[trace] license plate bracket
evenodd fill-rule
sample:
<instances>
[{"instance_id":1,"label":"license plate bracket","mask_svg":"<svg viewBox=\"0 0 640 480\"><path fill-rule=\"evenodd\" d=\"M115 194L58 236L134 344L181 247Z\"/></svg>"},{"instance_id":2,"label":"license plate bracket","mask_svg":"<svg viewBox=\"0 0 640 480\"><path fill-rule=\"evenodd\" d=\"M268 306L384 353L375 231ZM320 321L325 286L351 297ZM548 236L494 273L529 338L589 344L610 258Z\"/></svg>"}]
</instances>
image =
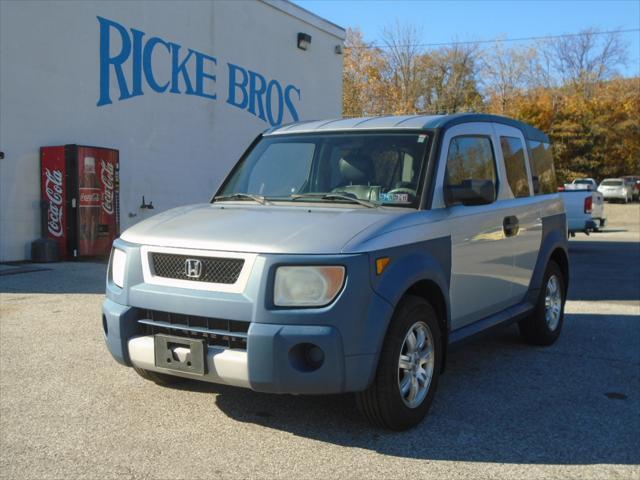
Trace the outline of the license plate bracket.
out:
<instances>
[{"instance_id":1,"label":"license plate bracket","mask_svg":"<svg viewBox=\"0 0 640 480\"><path fill-rule=\"evenodd\" d=\"M191 339L183 337L161 334L156 334L154 337L154 354L156 367L177 371L200 375L206 374L206 357L205 353L207 350L204 340L198 339Z\"/></svg>"}]
</instances>

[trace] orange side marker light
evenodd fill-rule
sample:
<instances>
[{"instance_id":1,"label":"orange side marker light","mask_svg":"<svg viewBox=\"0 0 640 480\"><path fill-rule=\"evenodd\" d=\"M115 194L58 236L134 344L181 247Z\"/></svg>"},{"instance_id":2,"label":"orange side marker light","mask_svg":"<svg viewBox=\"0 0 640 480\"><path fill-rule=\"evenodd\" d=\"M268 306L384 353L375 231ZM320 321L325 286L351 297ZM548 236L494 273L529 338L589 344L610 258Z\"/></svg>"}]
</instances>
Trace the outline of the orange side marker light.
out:
<instances>
[{"instance_id":1,"label":"orange side marker light","mask_svg":"<svg viewBox=\"0 0 640 480\"><path fill-rule=\"evenodd\" d=\"M381 275L384 271L390 262L390 258L388 257L384 257L376 259L376 269L377 275Z\"/></svg>"}]
</instances>

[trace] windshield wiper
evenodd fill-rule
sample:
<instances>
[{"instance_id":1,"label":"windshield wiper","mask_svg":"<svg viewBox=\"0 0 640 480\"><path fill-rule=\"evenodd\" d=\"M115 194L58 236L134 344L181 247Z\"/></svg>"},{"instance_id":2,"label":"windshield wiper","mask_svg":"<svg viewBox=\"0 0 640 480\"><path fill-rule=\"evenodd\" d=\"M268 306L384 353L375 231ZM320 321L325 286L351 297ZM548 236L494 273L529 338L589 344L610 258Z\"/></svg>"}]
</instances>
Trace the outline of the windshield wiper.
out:
<instances>
[{"instance_id":1,"label":"windshield wiper","mask_svg":"<svg viewBox=\"0 0 640 480\"><path fill-rule=\"evenodd\" d=\"M261 195L242 193L232 193L234 194L215 196L212 201L240 200L247 199L252 200L262 205L266 205L270 203L265 197Z\"/></svg>"},{"instance_id":2,"label":"windshield wiper","mask_svg":"<svg viewBox=\"0 0 640 480\"><path fill-rule=\"evenodd\" d=\"M348 201L352 203L356 203L370 208L376 208L379 206L372 202L356 198L347 194L335 193L305 193L301 194L293 194L289 197L294 201L298 199L313 198L324 200L344 200Z\"/></svg>"}]
</instances>

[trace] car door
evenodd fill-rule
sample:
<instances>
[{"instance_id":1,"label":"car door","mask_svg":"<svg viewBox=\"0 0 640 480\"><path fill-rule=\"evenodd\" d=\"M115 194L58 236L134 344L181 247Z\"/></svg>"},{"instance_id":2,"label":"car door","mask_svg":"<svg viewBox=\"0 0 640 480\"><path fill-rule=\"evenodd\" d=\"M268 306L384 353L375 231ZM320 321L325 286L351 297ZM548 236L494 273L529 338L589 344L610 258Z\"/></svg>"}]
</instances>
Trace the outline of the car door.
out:
<instances>
[{"instance_id":1,"label":"car door","mask_svg":"<svg viewBox=\"0 0 640 480\"><path fill-rule=\"evenodd\" d=\"M532 178L531 165L525 139L520 129L501 124L493 124L494 130L500 146L498 150L498 161L504 165L505 178L504 187L504 198L500 201L502 209L512 218L517 226L509 237L505 239L505 244L508 245L514 257L513 272L510 279L512 286L511 295L513 304L521 301L527 293L537 259L542 237L541 204L540 198L534 195Z\"/></svg>"},{"instance_id":2,"label":"car door","mask_svg":"<svg viewBox=\"0 0 640 480\"><path fill-rule=\"evenodd\" d=\"M457 125L445 131L442 141L432 207L445 209L447 222L451 233L452 257L450 290L451 328L455 330L504 309L512 303L513 250L503 232L506 213L501 207L501 202L505 197L502 179L504 175L498 163L496 138L491 124L482 122ZM466 179L492 179L496 187L496 201L490 204L467 206L459 204L447 206L443 188L448 184L457 184Z\"/></svg>"}]
</instances>

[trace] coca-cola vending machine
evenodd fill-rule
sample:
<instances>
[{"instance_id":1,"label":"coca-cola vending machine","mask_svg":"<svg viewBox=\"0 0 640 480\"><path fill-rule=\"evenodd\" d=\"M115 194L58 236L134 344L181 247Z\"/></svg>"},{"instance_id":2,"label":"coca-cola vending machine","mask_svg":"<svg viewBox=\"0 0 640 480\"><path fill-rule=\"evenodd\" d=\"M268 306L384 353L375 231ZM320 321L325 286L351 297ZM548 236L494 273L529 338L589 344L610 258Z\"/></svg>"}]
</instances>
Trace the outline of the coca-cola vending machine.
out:
<instances>
[{"instance_id":1,"label":"coca-cola vending machine","mask_svg":"<svg viewBox=\"0 0 640 480\"><path fill-rule=\"evenodd\" d=\"M119 234L119 152L113 149L75 145L42 147L40 151L41 163L41 197L44 203L46 218L46 236L58 243L60 259L70 259L79 257L108 255L113 241Z\"/></svg>"}]
</instances>

